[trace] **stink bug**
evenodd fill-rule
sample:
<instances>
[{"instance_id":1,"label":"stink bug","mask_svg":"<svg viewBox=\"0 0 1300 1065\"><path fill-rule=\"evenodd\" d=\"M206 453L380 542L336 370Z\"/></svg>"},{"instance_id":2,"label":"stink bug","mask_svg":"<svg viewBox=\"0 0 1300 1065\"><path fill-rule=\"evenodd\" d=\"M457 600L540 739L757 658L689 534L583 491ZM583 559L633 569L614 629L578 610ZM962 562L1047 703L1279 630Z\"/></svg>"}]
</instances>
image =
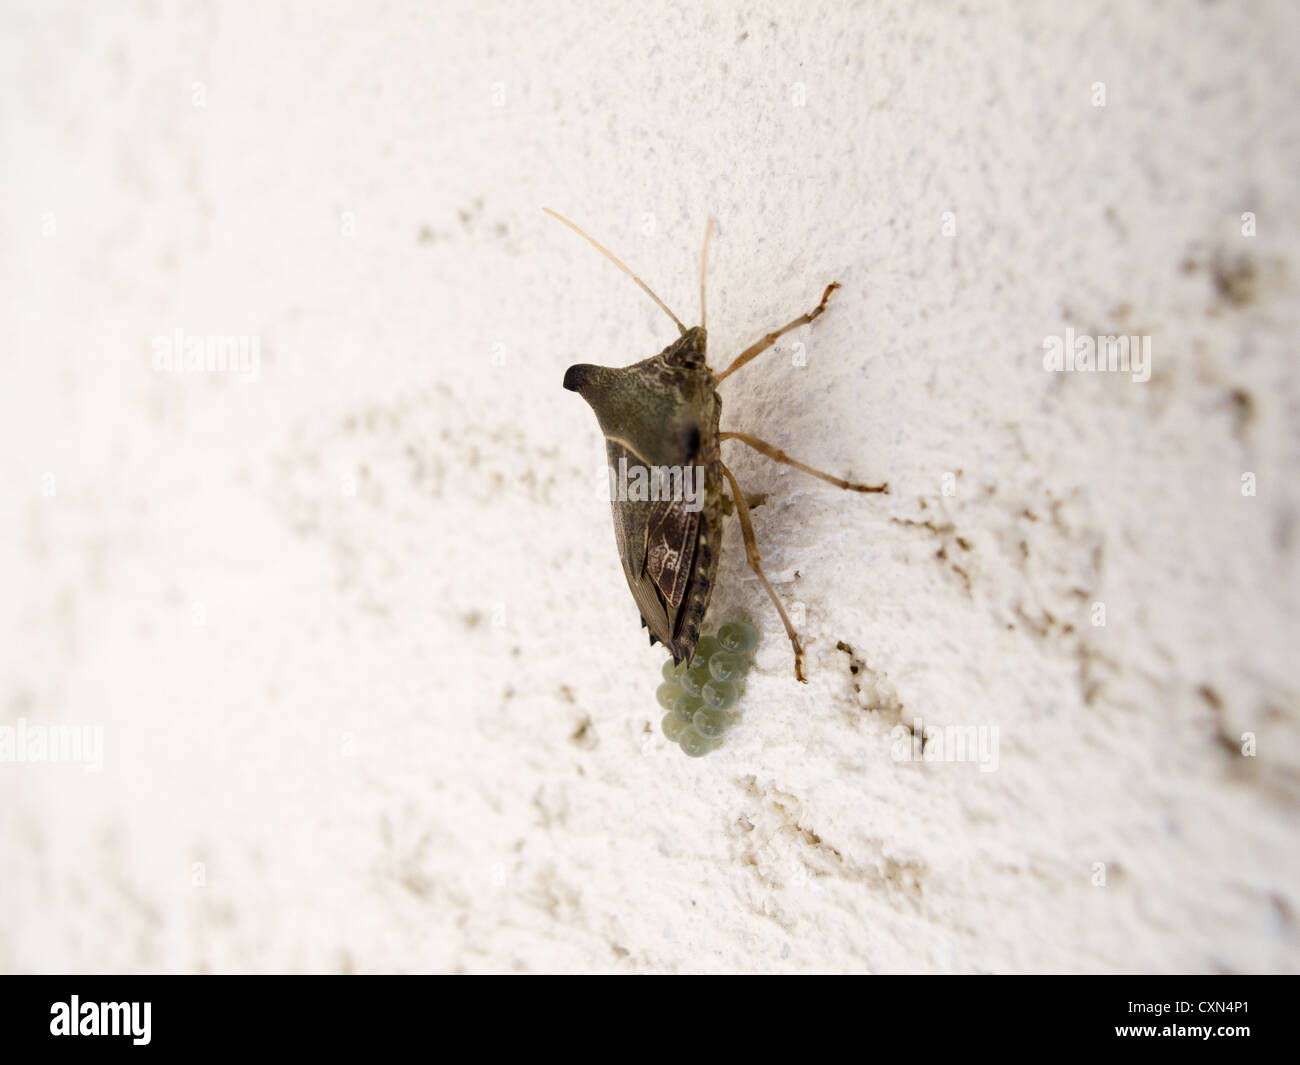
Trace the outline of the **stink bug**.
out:
<instances>
[{"instance_id":1,"label":"stink bug","mask_svg":"<svg viewBox=\"0 0 1300 1065\"><path fill-rule=\"evenodd\" d=\"M724 371L715 375L706 362L705 283L712 218L706 227L700 269L701 325L690 329L621 261L572 222L548 208L543 209L583 237L635 281L674 322L682 336L657 355L620 369L579 363L567 368L563 388L579 393L593 409L605 438L611 471L640 470L639 492L612 494L615 534L625 575L652 643L663 642L677 663L691 661L712 590L720 550L724 478L740 522L748 561L775 605L793 647L796 679L804 683L802 646L794 626L762 570L747 503L732 472L722 463L720 444L734 438L774 460L792 466L845 490L887 493L889 486L854 484L795 461L779 449L746 433L719 431L721 400L714 387L774 344L781 336L820 317L838 283L828 285L816 307L747 347ZM695 499L686 498L692 471L696 478ZM662 492L664 482L672 483L676 472L676 491Z\"/></svg>"}]
</instances>

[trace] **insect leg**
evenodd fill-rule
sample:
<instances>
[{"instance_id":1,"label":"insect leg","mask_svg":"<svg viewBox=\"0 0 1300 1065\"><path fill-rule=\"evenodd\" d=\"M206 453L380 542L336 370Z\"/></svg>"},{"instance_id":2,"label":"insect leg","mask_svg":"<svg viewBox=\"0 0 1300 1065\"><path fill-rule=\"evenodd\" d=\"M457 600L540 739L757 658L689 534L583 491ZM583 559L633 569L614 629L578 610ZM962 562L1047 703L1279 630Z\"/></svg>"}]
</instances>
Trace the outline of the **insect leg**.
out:
<instances>
[{"instance_id":1,"label":"insect leg","mask_svg":"<svg viewBox=\"0 0 1300 1065\"><path fill-rule=\"evenodd\" d=\"M749 434L734 432L720 432L719 440L734 438L774 460L791 466L843 489L867 493L888 493L888 484L868 485L850 482L813 468L793 459L781 450Z\"/></svg>"},{"instance_id":2,"label":"insect leg","mask_svg":"<svg viewBox=\"0 0 1300 1065\"><path fill-rule=\"evenodd\" d=\"M779 599L762 570L748 506L733 474L725 465L719 464L728 481L741 525L743 539L749 564L759 578L776 607L784 625L794 650L796 679L803 683L807 682L802 670L803 650L797 633Z\"/></svg>"},{"instance_id":3,"label":"insect leg","mask_svg":"<svg viewBox=\"0 0 1300 1065\"><path fill-rule=\"evenodd\" d=\"M766 335L743 352L721 373L715 376L715 383L720 382L728 376L768 349L782 336L788 332L811 322L821 315L826 308L829 297L834 290L840 287L838 282L832 282L825 290L818 306L811 311L799 317L777 330Z\"/></svg>"}]
</instances>

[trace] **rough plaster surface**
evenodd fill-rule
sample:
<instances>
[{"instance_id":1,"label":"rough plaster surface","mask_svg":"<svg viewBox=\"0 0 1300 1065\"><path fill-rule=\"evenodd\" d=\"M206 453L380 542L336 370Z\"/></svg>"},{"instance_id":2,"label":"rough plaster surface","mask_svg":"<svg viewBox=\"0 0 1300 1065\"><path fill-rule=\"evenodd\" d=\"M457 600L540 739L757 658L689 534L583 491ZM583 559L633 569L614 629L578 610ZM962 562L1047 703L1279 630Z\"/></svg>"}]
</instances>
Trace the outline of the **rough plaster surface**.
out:
<instances>
[{"instance_id":1,"label":"rough plaster surface","mask_svg":"<svg viewBox=\"0 0 1300 1065\"><path fill-rule=\"evenodd\" d=\"M0 763L0 968L6 970L1227 971L1300 969L1300 702L1291 653L1297 637L1296 173L1300 173L1295 5L631 5L612 17L519 4L459 12L411 6L219 3L202 7L5 4L0 42L1 521L0 722L103 727L104 767ZM653 694L663 653L648 650L618 568L606 505L593 494L604 451L590 409L559 385L570 362L631 363L670 342L672 324L608 263L537 209L564 210L629 261L683 318L695 319L698 244L708 212L717 216L708 319L715 367L841 281L828 314L722 385L724 420L837 473L891 482L888 497L852 496L725 444L748 493L769 576L803 620L810 684L794 683L788 646L729 522L711 623L744 614L764 633L741 724L723 750L691 762L661 738ZM153 372L151 338L176 330L261 337L259 380ZM1044 371L1043 338L1066 330L1151 336L1152 378ZM998 728L997 765L896 762L891 733L915 723Z\"/></svg>"}]
</instances>

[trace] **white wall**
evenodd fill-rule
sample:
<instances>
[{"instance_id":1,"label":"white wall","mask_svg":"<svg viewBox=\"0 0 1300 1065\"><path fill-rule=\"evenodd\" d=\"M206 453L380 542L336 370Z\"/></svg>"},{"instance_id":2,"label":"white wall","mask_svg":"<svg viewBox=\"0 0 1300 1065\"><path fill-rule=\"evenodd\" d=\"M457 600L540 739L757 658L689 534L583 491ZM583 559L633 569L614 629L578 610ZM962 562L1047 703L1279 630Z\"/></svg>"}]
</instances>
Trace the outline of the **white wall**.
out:
<instances>
[{"instance_id":1,"label":"white wall","mask_svg":"<svg viewBox=\"0 0 1300 1065\"><path fill-rule=\"evenodd\" d=\"M483 11L227 2L205 7L6 4L0 36L0 456L6 476L0 500L0 725L102 728L104 765L0 764L0 968L7 970L1085 970L1290 970L1300 969L1300 706L1291 655L1297 638L1297 89L1295 5L845 5L630 5L619 18L508 3ZM753 515L769 576L804 613L810 684L796 685L781 628L728 526L713 621L749 615L764 632L741 723L723 750L691 762L658 735L657 671L617 565L607 507L592 494L604 455L592 413L559 383L569 362L630 363L668 344L673 325L626 279L538 207L565 211L635 267L681 317L695 320L698 243L709 212L719 219L708 292L715 367L841 282L828 314L722 385L725 427L749 431L833 472L891 483L888 497L844 494L726 443L746 490L767 494ZM1151 378L1044 371L1044 339L1065 331L1150 336ZM153 339L175 331L259 337L258 379L155 372ZM912 722L998 729L997 769L892 759L891 729Z\"/></svg>"}]
</instances>

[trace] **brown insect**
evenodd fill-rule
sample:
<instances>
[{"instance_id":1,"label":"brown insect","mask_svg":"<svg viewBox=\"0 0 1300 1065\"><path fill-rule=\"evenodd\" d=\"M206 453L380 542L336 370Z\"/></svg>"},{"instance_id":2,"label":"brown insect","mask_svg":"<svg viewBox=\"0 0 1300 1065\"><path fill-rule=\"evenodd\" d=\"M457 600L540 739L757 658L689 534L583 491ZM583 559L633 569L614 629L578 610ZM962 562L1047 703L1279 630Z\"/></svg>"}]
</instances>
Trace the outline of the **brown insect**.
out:
<instances>
[{"instance_id":1,"label":"brown insect","mask_svg":"<svg viewBox=\"0 0 1300 1065\"><path fill-rule=\"evenodd\" d=\"M615 534L625 575L652 643L663 642L677 663L691 660L710 598L720 550L724 477L740 523L748 561L777 608L794 650L796 679L806 683L802 668L803 650L794 626L762 570L748 506L733 474L721 460L720 443L733 438L774 460L796 468L843 489L861 492L887 492L889 486L854 484L793 460L780 449L745 433L719 431L721 400L714 387L774 344L781 336L820 317L838 283L827 285L818 306L747 347L724 371L715 375L706 362L705 283L712 217L706 227L700 269L701 325L690 329L621 261L572 222L548 208L543 209L583 237L633 279L676 324L682 336L657 355L621 369L579 364L567 368L562 385L582 396L594 410L605 438L611 470L638 469L646 472L642 488L659 472L660 488L677 473L678 491L631 493L638 498L612 498ZM689 470L697 470L697 497L690 500L681 487L689 484Z\"/></svg>"}]
</instances>

